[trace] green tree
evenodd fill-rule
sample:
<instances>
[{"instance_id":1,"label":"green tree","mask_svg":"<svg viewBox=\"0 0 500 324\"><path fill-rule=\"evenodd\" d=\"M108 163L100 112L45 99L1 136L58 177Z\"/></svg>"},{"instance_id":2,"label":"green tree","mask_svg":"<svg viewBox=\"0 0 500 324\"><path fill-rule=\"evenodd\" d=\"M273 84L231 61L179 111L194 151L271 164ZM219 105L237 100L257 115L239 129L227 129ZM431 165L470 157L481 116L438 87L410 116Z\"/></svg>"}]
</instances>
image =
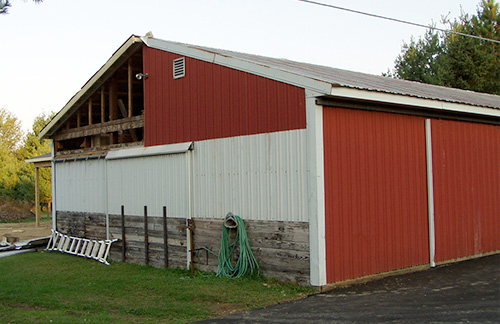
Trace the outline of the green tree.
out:
<instances>
[{"instance_id":1,"label":"green tree","mask_svg":"<svg viewBox=\"0 0 500 324\"><path fill-rule=\"evenodd\" d=\"M11 197L15 196L17 186L19 181L18 172L20 165L20 160L19 149L23 135L20 122L16 116L4 108L0 108L0 196L7 196Z\"/></svg>"},{"instance_id":2,"label":"green tree","mask_svg":"<svg viewBox=\"0 0 500 324\"><path fill-rule=\"evenodd\" d=\"M45 113L45 112L35 118L32 126L32 130L28 132L24 138L23 144L22 151L23 158L27 159L36 156L42 155L51 152L50 145L50 140L41 140L38 136L42 130L45 126L53 117L56 113Z\"/></svg>"},{"instance_id":3,"label":"green tree","mask_svg":"<svg viewBox=\"0 0 500 324\"><path fill-rule=\"evenodd\" d=\"M4 147L11 152L14 152L19 146L21 142L24 135L22 131L21 123L17 117L11 112L4 108L0 108L0 146Z\"/></svg>"},{"instance_id":4,"label":"green tree","mask_svg":"<svg viewBox=\"0 0 500 324\"><path fill-rule=\"evenodd\" d=\"M475 15L462 14L459 18L453 21L443 20L452 31L481 37L485 39L472 38L452 33L441 35L431 29L417 41L411 40L410 44L403 43L402 51L395 60L395 66L394 70L384 75L398 78L494 94L500 94L500 44L485 40L489 39L500 41L500 16L498 12L499 6L494 0L482 0Z\"/></svg>"},{"instance_id":5,"label":"green tree","mask_svg":"<svg viewBox=\"0 0 500 324\"><path fill-rule=\"evenodd\" d=\"M35 118L31 132L30 130L25 136L21 129L21 124L15 115L4 108L0 108L0 198L34 202L34 176L35 172L33 164L24 163L26 159L51 152L48 140L39 140L38 135L54 114L49 114L45 113ZM47 168L40 169L40 201L46 203L51 201L51 171Z\"/></svg>"},{"instance_id":6,"label":"green tree","mask_svg":"<svg viewBox=\"0 0 500 324\"><path fill-rule=\"evenodd\" d=\"M404 43L402 49L402 53L396 58L395 63L396 69L392 72L384 75L407 80L416 81L433 84L440 84L440 66L439 62L444 49L444 45L438 33L434 29L429 29L425 34L423 38L419 38L416 42L413 37L409 44Z\"/></svg>"},{"instance_id":7,"label":"green tree","mask_svg":"<svg viewBox=\"0 0 500 324\"><path fill-rule=\"evenodd\" d=\"M46 154L51 152L50 144L50 140L41 140L38 136L41 131L56 113L43 113L34 119L32 130L28 132L24 138L23 145L19 152L23 160ZM19 185L17 190L22 200L34 201L34 175L35 173L33 164L29 164L25 163L18 171L19 181ZM40 193L40 202L45 203L49 203L51 200L51 172L50 168L41 168L40 171L39 187Z\"/></svg>"}]
</instances>

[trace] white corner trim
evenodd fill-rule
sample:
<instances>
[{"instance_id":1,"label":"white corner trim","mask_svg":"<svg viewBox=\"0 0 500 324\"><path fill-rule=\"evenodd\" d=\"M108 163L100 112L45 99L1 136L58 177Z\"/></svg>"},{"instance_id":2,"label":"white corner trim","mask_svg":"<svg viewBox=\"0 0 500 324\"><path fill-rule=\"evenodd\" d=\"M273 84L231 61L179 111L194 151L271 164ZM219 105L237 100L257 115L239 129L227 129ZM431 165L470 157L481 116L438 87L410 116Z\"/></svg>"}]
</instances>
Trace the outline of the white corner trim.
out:
<instances>
[{"instance_id":1,"label":"white corner trim","mask_svg":"<svg viewBox=\"0 0 500 324\"><path fill-rule=\"evenodd\" d=\"M386 103L417 107L440 110L489 116L500 117L500 110L492 108L482 107L464 104L443 101L436 99L428 99L382 92L376 91L365 90L343 87L332 87L330 95L336 97L372 101Z\"/></svg>"},{"instance_id":2,"label":"white corner trim","mask_svg":"<svg viewBox=\"0 0 500 324\"><path fill-rule=\"evenodd\" d=\"M132 158L151 156L164 155L171 154L184 153L193 148L194 142L185 142L181 143L146 147L125 149L117 150L108 152L105 158L106 160L110 160Z\"/></svg>"},{"instance_id":3,"label":"white corner trim","mask_svg":"<svg viewBox=\"0 0 500 324\"><path fill-rule=\"evenodd\" d=\"M310 254L310 281L312 286L323 286L327 284L326 269L326 243L325 220L324 160L323 135L323 107L316 105L316 97L322 94L311 91L305 90L306 102L307 140L307 163L308 187L309 236Z\"/></svg>"}]
</instances>

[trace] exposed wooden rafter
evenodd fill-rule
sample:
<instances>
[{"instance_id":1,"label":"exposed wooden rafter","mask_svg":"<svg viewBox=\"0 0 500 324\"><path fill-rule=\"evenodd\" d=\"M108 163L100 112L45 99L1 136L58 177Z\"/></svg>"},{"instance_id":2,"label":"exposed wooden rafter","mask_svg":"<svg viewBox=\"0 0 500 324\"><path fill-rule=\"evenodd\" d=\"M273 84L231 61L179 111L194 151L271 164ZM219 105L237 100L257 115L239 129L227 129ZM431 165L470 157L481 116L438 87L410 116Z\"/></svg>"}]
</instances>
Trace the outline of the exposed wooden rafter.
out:
<instances>
[{"instance_id":1,"label":"exposed wooden rafter","mask_svg":"<svg viewBox=\"0 0 500 324\"><path fill-rule=\"evenodd\" d=\"M144 127L144 120L143 116L134 116L121 119L113 120L108 122L86 126L78 128L60 131L54 136L54 140L59 141L83 137L96 135L116 132L121 131L126 131Z\"/></svg>"}]
</instances>

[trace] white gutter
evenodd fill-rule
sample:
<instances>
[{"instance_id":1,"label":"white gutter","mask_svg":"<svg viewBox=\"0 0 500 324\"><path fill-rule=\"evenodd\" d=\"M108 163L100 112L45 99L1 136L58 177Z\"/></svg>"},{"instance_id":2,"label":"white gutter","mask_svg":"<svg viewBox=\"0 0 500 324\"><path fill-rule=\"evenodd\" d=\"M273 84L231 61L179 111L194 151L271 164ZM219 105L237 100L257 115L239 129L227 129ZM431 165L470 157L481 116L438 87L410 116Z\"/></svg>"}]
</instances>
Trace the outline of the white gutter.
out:
<instances>
[{"instance_id":1,"label":"white gutter","mask_svg":"<svg viewBox=\"0 0 500 324\"><path fill-rule=\"evenodd\" d=\"M500 109L489 108L464 104L443 101L435 99L428 99L382 92L376 91L365 90L343 87L333 87L331 90L331 96L343 98L379 102L393 104L408 106L418 107L437 110L456 112L479 115L496 117L500 117Z\"/></svg>"},{"instance_id":2,"label":"white gutter","mask_svg":"<svg viewBox=\"0 0 500 324\"><path fill-rule=\"evenodd\" d=\"M108 152L105 158L107 160L111 160L131 158L145 157L149 156L166 155L171 154L184 153L192 149L193 149L194 142L186 142L182 143L172 144L153 146L149 147L143 147L126 149L122 149Z\"/></svg>"}]
</instances>

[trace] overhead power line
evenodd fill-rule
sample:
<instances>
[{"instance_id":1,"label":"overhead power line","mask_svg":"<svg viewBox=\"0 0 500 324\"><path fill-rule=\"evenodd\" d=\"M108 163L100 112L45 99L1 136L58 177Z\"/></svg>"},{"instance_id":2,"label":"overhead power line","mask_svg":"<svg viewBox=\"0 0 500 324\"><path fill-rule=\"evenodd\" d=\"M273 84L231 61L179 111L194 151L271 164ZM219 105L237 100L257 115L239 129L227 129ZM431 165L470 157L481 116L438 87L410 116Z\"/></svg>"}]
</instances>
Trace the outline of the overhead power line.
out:
<instances>
[{"instance_id":1,"label":"overhead power line","mask_svg":"<svg viewBox=\"0 0 500 324\"><path fill-rule=\"evenodd\" d=\"M341 7L309 0L297 0L299 1L312 4L331 8L336 9L367 16L391 21L405 24L424 28L428 29L429 28L446 33L450 33L463 36L482 40L496 43L500 44L500 41L475 35L467 34L450 30L443 29L424 25L403 20L388 17L369 13L351 9Z\"/></svg>"}]
</instances>

